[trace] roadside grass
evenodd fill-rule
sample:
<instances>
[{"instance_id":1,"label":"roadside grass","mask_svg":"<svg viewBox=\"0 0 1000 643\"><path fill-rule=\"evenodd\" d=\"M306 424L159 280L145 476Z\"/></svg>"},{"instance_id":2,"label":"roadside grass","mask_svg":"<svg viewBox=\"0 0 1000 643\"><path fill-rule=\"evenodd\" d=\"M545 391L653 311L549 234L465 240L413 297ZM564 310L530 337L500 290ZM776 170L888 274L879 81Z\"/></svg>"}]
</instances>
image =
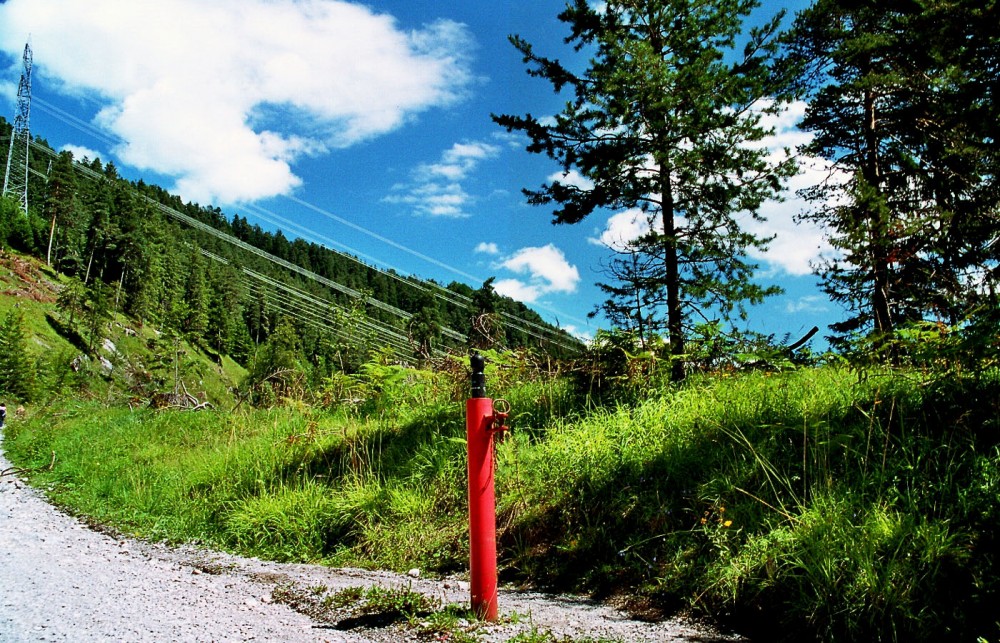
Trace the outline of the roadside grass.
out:
<instances>
[{"instance_id":1,"label":"roadside grass","mask_svg":"<svg viewBox=\"0 0 1000 643\"><path fill-rule=\"evenodd\" d=\"M681 387L652 390L640 402L582 408L564 383L507 374L493 389L512 402L511 435L497 447L498 528L503 581L619 597L647 617L683 609L720 618L746 633L759 634L753 623L767 624L766 637L905 640L997 638L1000 629L989 607L998 603L996 524L1000 514L1000 466L997 373L985 373L962 385L930 380L917 373L861 373L830 367L786 372L695 377ZM197 541L274 559L441 573L459 572L467 567L464 417L451 387L422 377L405 382L388 367L370 374L384 395L363 412L289 408L231 413L134 411L74 401L32 410L26 421L10 426L5 448L18 466L37 468L34 481L71 509L140 536L177 541Z\"/></svg>"}]
</instances>

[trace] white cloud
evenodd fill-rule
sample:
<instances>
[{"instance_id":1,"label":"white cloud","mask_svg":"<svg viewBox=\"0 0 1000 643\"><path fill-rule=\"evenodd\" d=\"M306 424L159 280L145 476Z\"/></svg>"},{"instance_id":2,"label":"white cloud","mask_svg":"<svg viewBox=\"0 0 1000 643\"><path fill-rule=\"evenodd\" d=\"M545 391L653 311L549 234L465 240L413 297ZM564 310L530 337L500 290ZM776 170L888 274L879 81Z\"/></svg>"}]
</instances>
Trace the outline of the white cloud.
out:
<instances>
[{"instance_id":1,"label":"white cloud","mask_svg":"<svg viewBox=\"0 0 1000 643\"><path fill-rule=\"evenodd\" d=\"M551 293L572 293L576 291L580 278L578 268L568 262L563 252L552 244L540 247L529 247L523 248L501 263L500 267L527 277L527 281L510 278L499 280L493 284L496 292L526 303L536 302L543 295Z\"/></svg>"},{"instance_id":2,"label":"white cloud","mask_svg":"<svg viewBox=\"0 0 1000 643\"><path fill-rule=\"evenodd\" d=\"M85 158L91 161L99 158L103 159L101 154L89 148L76 145L63 145L60 151L69 151L73 156L74 160L81 161Z\"/></svg>"},{"instance_id":3,"label":"white cloud","mask_svg":"<svg viewBox=\"0 0 1000 643\"><path fill-rule=\"evenodd\" d=\"M458 181L465 179L478 165L481 161L495 157L499 151L499 147L481 142L472 142L470 143L456 143L443 153L439 162L431 164L420 165L414 173L417 180L428 182L439 180Z\"/></svg>"},{"instance_id":4,"label":"white cloud","mask_svg":"<svg viewBox=\"0 0 1000 643\"><path fill-rule=\"evenodd\" d=\"M605 246L617 252L626 252L634 241L650 231L650 224L647 215L638 208L634 208L612 215L608 220L604 229L599 236L588 239L592 243Z\"/></svg>"},{"instance_id":5,"label":"white cloud","mask_svg":"<svg viewBox=\"0 0 1000 643\"><path fill-rule=\"evenodd\" d=\"M480 242L473 251L479 253L493 255L498 255L500 252L498 245L494 242Z\"/></svg>"},{"instance_id":6,"label":"white cloud","mask_svg":"<svg viewBox=\"0 0 1000 643\"><path fill-rule=\"evenodd\" d=\"M504 262L503 267L520 274L528 273L533 278L541 279L549 283L549 291L574 292L580 279L579 273L576 267L569 264L563 252L552 244L540 247L529 247L521 249L510 258Z\"/></svg>"},{"instance_id":7,"label":"white cloud","mask_svg":"<svg viewBox=\"0 0 1000 643\"><path fill-rule=\"evenodd\" d=\"M814 207L794 193L799 189L815 185L827 179L830 169L826 162L818 159L803 159L802 172L790 181L785 201L772 201L763 205L760 212L767 220L762 222L749 220L742 222L747 230L765 237L775 235L766 252L753 250L749 253L754 259L770 265L790 275L806 275L812 272L811 264L823 254L830 254L832 248L827 241L824 229L813 223L795 221L796 216Z\"/></svg>"},{"instance_id":8,"label":"white cloud","mask_svg":"<svg viewBox=\"0 0 1000 643\"><path fill-rule=\"evenodd\" d=\"M496 293L526 303L534 303L542 296L543 291L540 286L528 284L522 281L511 278L496 280L493 285Z\"/></svg>"},{"instance_id":9,"label":"white cloud","mask_svg":"<svg viewBox=\"0 0 1000 643\"><path fill-rule=\"evenodd\" d=\"M794 314L804 312L821 313L830 310L829 299L822 296L816 295L805 296L793 301L788 301L785 308L787 313Z\"/></svg>"},{"instance_id":10,"label":"white cloud","mask_svg":"<svg viewBox=\"0 0 1000 643\"><path fill-rule=\"evenodd\" d=\"M567 172L560 172L550 175L547 180L549 183L558 182L564 185L575 187L581 190L588 191L594 189L594 183L589 179L576 170L571 170Z\"/></svg>"},{"instance_id":11,"label":"white cloud","mask_svg":"<svg viewBox=\"0 0 1000 643\"><path fill-rule=\"evenodd\" d=\"M590 331L584 331L573 325L569 324L569 325L562 326L562 329L571 335L584 342L589 342L593 340L595 335Z\"/></svg>"},{"instance_id":12,"label":"white cloud","mask_svg":"<svg viewBox=\"0 0 1000 643\"><path fill-rule=\"evenodd\" d=\"M813 186L830 179L837 180L832 167L828 162L820 158L799 156L801 172L790 180L784 195L784 201L771 201L762 206L760 213L767 220L763 222L748 220L742 222L747 230L765 237L776 235L766 252L753 250L749 253L753 258L791 275L803 275L812 273L811 264L823 254L829 254L832 249L826 239L824 229L812 223L797 223L793 218L813 207L795 193L801 189ZM810 142L812 135L798 129L796 125L804 115L806 104L800 101L791 105L781 114L765 116L761 121L764 126L774 128L774 134L762 143L769 149L773 160L783 157L783 148L793 149Z\"/></svg>"},{"instance_id":13,"label":"white cloud","mask_svg":"<svg viewBox=\"0 0 1000 643\"><path fill-rule=\"evenodd\" d=\"M125 163L176 177L178 190L192 200L246 201L289 192L302 182L291 169L297 158L335 147L345 147L396 129L419 112L461 99L470 79L466 54L472 42L466 26L444 20L405 32L391 16L342 0L160 0L154 3L113 0L8 0L0 5L0 48L19 58L26 34L31 34L37 73L65 93L86 95L104 104L96 123L124 141L114 152Z\"/></svg>"},{"instance_id":14,"label":"white cloud","mask_svg":"<svg viewBox=\"0 0 1000 643\"><path fill-rule=\"evenodd\" d=\"M18 88L18 83L7 81L0 81L0 95L4 100L5 102L9 102L12 106L16 104ZM13 73L19 73L19 69L17 71ZM12 75L9 71L7 75Z\"/></svg>"},{"instance_id":15,"label":"white cloud","mask_svg":"<svg viewBox=\"0 0 1000 643\"><path fill-rule=\"evenodd\" d=\"M466 192L461 183L469 177L483 161L494 158L500 153L500 147L483 142L461 142L443 152L438 162L420 165L412 172L412 182L395 186L395 193L383 198L386 203L411 205L415 213L428 216L457 218L468 217L467 206L475 200Z\"/></svg>"},{"instance_id":16,"label":"white cloud","mask_svg":"<svg viewBox=\"0 0 1000 643\"><path fill-rule=\"evenodd\" d=\"M529 140L524 134L517 132L510 132L502 131L491 134L492 139L505 146L512 149L521 150L528 144Z\"/></svg>"}]
</instances>

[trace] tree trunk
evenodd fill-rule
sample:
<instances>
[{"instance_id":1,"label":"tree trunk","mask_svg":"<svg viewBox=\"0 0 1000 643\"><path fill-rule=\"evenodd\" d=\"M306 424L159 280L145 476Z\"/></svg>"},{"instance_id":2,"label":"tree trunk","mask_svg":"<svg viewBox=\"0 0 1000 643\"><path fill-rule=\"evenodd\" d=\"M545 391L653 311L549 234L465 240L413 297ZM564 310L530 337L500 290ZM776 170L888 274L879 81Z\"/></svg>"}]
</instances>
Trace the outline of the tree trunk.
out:
<instances>
[{"instance_id":1,"label":"tree trunk","mask_svg":"<svg viewBox=\"0 0 1000 643\"><path fill-rule=\"evenodd\" d=\"M57 215L53 214L51 222L50 231L50 235L48 243L47 256L46 262L48 267L52 267L51 259L53 242L54 236L54 232L56 225L56 216Z\"/></svg>"},{"instance_id":2,"label":"tree trunk","mask_svg":"<svg viewBox=\"0 0 1000 643\"><path fill-rule=\"evenodd\" d=\"M670 171L669 168L660 165L660 178L662 199L661 206L661 216L664 230L662 248L664 255L664 261L667 296L667 321L671 360L671 382L680 382L685 376L683 357L684 353L683 314L680 292L680 283L678 251L674 213L675 208Z\"/></svg>"},{"instance_id":3,"label":"tree trunk","mask_svg":"<svg viewBox=\"0 0 1000 643\"><path fill-rule=\"evenodd\" d=\"M890 275L887 245L889 241L885 224L876 213L871 213L869 220L869 244L872 254L873 287L871 304L875 329L879 335L885 336L892 332L894 324L891 316L890 293ZM864 95L865 138L866 156L863 169L864 180L880 195L882 176L879 162L875 98L874 90L866 89Z\"/></svg>"},{"instance_id":4,"label":"tree trunk","mask_svg":"<svg viewBox=\"0 0 1000 643\"><path fill-rule=\"evenodd\" d=\"M635 302L637 319L637 327L640 340L640 344L643 350L648 350L650 342L646 336L647 331L645 327L642 300L642 292L641 287L639 262L635 253L631 254L632 264L632 272L634 279Z\"/></svg>"}]
</instances>

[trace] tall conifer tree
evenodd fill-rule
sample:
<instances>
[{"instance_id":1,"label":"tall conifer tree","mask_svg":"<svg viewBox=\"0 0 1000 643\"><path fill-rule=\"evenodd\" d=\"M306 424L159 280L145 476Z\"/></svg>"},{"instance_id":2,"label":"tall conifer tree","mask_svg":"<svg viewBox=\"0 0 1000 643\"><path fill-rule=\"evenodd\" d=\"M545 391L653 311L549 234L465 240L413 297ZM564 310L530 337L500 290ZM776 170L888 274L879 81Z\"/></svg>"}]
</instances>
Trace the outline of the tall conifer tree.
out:
<instances>
[{"instance_id":1,"label":"tall conifer tree","mask_svg":"<svg viewBox=\"0 0 1000 643\"><path fill-rule=\"evenodd\" d=\"M1000 69L1000 41L994 33L999 17L995 3L966 0L904 0L893 2L820 0L798 15L789 39L788 58L800 64L800 87L809 104L802 127L815 136L804 151L831 160L845 180L823 183L806 192L818 204L806 217L825 225L838 252L820 267L827 292L852 312L850 318L832 328L849 335L873 333L878 343L904 323L930 319L954 324L966 318L995 289L997 260L998 166L996 90Z\"/></svg>"},{"instance_id":2,"label":"tall conifer tree","mask_svg":"<svg viewBox=\"0 0 1000 643\"><path fill-rule=\"evenodd\" d=\"M30 401L35 394L37 374L34 362L28 351L28 343L24 328L23 313L16 308L9 311L0 324L0 390L22 401Z\"/></svg>"},{"instance_id":3,"label":"tall conifer tree","mask_svg":"<svg viewBox=\"0 0 1000 643\"><path fill-rule=\"evenodd\" d=\"M649 286L665 291L665 315L675 381L684 377L682 358L688 331L698 317L745 315L744 303L757 303L778 289L759 286L751 281L755 266L747 260L747 250L765 247L767 240L743 229L737 217L744 214L757 219L761 203L775 196L796 167L790 157L774 162L761 142L770 132L761 122L763 114L780 110L783 82L770 66L779 19L745 32L743 23L758 4L755 0L611 0L597 9L587 0L575 0L558 16L571 30L567 42L592 57L585 71L576 74L571 67L536 54L530 44L517 36L510 38L529 66L529 74L548 80L558 92L568 87L573 95L553 121L529 116L494 115L494 120L510 131L523 131L529 138L528 152L547 154L567 171L577 170L588 182L556 180L526 194L533 205L555 205L554 223L576 223L598 210L640 209L648 219L650 233L635 242L635 248L658 259L663 267Z\"/></svg>"},{"instance_id":4,"label":"tall conifer tree","mask_svg":"<svg viewBox=\"0 0 1000 643\"><path fill-rule=\"evenodd\" d=\"M80 267L83 235L86 228L83 211L77 195L77 187L72 154L68 152L61 152L52 164L46 185L45 212L50 221L50 226L46 261L49 266L63 264L74 272Z\"/></svg>"}]
</instances>

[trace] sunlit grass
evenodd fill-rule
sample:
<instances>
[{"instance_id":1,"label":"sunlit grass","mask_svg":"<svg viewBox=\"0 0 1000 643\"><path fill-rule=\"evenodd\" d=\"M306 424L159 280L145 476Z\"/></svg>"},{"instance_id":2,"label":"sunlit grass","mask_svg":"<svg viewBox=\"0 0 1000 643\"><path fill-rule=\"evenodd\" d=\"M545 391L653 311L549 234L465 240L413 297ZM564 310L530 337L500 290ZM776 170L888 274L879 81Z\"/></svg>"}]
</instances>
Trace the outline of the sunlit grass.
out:
<instances>
[{"instance_id":1,"label":"sunlit grass","mask_svg":"<svg viewBox=\"0 0 1000 643\"><path fill-rule=\"evenodd\" d=\"M498 527L502 578L560 589L631 596L636 609L694 609L746 626L766 612L791 637L902 639L958 631L990 634L989 617L970 617L961 605L981 605L997 596L992 550L1000 496L1000 456L953 393L931 391L902 374L865 377L839 368L695 378L680 387L652 391L641 402L587 408L573 404L569 388L539 379L512 382L502 394L512 402L511 433L497 449ZM443 573L465 570L468 562L463 408L445 388L393 393L421 404L378 404L367 414L292 408L234 413L133 410L74 402L41 409L11 431L6 447L18 465L40 468L34 479L59 501L132 534L175 541L195 540L274 559Z\"/></svg>"}]
</instances>

